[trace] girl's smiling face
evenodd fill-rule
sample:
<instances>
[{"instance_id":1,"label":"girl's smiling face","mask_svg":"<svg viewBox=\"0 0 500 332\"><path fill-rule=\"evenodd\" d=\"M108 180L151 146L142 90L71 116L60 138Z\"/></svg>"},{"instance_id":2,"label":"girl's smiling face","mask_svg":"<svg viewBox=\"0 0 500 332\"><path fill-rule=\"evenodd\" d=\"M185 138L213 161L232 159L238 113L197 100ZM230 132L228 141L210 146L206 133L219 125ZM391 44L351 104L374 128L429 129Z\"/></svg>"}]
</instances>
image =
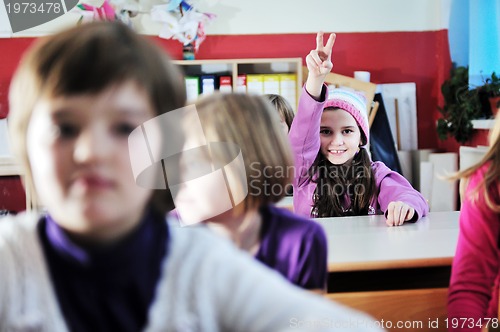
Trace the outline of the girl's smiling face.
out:
<instances>
[{"instance_id":1,"label":"girl's smiling face","mask_svg":"<svg viewBox=\"0 0 500 332\"><path fill-rule=\"evenodd\" d=\"M325 109L322 114L320 128L320 141L321 145L320 150L323 155L333 164L337 165L341 165L353 159L353 158L359 150L359 146L361 145L361 132L354 117L347 112L341 109Z\"/></svg>"},{"instance_id":2,"label":"girl's smiling face","mask_svg":"<svg viewBox=\"0 0 500 332\"><path fill-rule=\"evenodd\" d=\"M42 202L49 212L62 227L75 235L100 240L113 239L125 234L139 223L145 207L151 195L151 191L138 187L132 174L128 146L128 136L132 130L155 115L154 111L145 92L132 80L116 86L112 86L97 94L41 98L35 105L27 133L27 148L34 184Z\"/></svg>"}]
</instances>

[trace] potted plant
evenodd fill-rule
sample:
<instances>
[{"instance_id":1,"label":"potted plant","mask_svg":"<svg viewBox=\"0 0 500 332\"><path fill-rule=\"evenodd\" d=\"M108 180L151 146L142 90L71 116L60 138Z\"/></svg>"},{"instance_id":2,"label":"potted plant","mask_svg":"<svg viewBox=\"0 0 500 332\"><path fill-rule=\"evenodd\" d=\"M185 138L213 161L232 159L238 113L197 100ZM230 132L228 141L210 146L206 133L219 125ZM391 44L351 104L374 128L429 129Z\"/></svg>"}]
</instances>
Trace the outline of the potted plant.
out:
<instances>
[{"instance_id":1,"label":"potted plant","mask_svg":"<svg viewBox=\"0 0 500 332\"><path fill-rule=\"evenodd\" d=\"M479 88L469 89L468 77L468 67L459 66L459 67L454 66L451 70L450 77L441 85L441 91L444 98L444 106L438 108L443 118L438 119L437 130L439 138L443 140L451 136L455 138L458 143L465 143L471 139L473 132L472 120L480 118L482 114L480 98L479 97Z\"/></svg>"},{"instance_id":2,"label":"potted plant","mask_svg":"<svg viewBox=\"0 0 500 332\"><path fill-rule=\"evenodd\" d=\"M495 72L493 72L490 77L485 80L485 84L479 87L481 104L486 117L494 117L498 110L500 99L500 77L497 76Z\"/></svg>"}]
</instances>

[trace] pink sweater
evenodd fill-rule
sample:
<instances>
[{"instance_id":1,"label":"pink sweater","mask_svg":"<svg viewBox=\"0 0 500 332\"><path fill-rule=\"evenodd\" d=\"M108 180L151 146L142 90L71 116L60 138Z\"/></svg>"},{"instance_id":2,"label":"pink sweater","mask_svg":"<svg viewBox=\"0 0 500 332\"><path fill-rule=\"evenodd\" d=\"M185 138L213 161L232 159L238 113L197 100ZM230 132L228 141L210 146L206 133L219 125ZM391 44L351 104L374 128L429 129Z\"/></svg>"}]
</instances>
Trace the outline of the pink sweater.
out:
<instances>
[{"instance_id":1,"label":"pink sweater","mask_svg":"<svg viewBox=\"0 0 500 332\"><path fill-rule=\"evenodd\" d=\"M500 251L499 247L500 225L500 214L493 212L487 207L484 196L480 190L476 203L471 202L471 193L483 178L488 167L486 163L471 176L460 214L460 232L455 256L453 261L452 272L449 289L448 304L448 318L469 318L469 322L477 323L480 318L496 318L498 307L498 285L500 269ZM466 325L462 327L462 321L457 329L450 326L450 331L482 331L479 326L469 329ZM491 192L491 196L496 205L500 202L498 190Z\"/></svg>"},{"instance_id":2,"label":"pink sweater","mask_svg":"<svg viewBox=\"0 0 500 332\"><path fill-rule=\"evenodd\" d=\"M322 101L317 101L311 97L304 87L300 97L298 111L290 129L289 136L294 155L295 169L295 175L293 185L293 198L294 212L307 217L311 217L311 208L313 204L313 195L317 184L309 179L308 171L315 159L320 148L320 140L319 131L326 90L326 85L322 92ZM391 170L381 162L372 162L372 167L375 176L376 184L379 189L378 195L372 202L371 206L375 212L386 212L388 205L391 201L402 201L414 208L416 213L414 220L417 220L427 214L429 209L426 201L420 193L414 189L408 181L398 173Z\"/></svg>"}]
</instances>

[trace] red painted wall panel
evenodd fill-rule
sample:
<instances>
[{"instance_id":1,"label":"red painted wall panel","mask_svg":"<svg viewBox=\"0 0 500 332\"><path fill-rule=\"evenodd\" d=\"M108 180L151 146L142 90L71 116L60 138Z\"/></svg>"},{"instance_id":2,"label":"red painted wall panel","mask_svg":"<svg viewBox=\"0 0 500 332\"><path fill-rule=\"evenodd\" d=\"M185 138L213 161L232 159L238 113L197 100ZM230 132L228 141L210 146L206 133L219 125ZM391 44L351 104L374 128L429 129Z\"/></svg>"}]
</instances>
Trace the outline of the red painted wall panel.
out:
<instances>
[{"instance_id":1,"label":"red painted wall panel","mask_svg":"<svg viewBox=\"0 0 500 332\"><path fill-rule=\"evenodd\" d=\"M17 39L9 38L0 38L0 119L5 118L8 112L8 89L11 77L20 60L20 56L29 45L33 42L34 38L21 38Z\"/></svg>"},{"instance_id":2,"label":"red painted wall panel","mask_svg":"<svg viewBox=\"0 0 500 332\"><path fill-rule=\"evenodd\" d=\"M0 177L0 210L6 210L12 212L19 212L25 210L26 206L26 199L23 187L19 177L15 176L10 176L6 177Z\"/></svg>"}]
</instances>

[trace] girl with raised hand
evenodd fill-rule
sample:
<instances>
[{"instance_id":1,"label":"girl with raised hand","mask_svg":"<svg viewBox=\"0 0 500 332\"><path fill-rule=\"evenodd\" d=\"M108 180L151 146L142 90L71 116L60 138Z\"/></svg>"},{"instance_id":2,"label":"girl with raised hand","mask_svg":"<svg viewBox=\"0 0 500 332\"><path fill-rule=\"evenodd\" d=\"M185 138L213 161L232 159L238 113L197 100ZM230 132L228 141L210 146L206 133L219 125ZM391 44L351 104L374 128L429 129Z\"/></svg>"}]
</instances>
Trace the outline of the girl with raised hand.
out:
<instances>
[{"instance_id":1,"label":"girl with raised hand","mask_svg":"<svg viewBox=\"0 0 500 332\"><path fill-rule=\"evenodd\" d=\"M323 41L323 33L319 32L316 39L316 49L310 51L306 58L308 73L307 81L300 97L298 111L291 127L289 135L295 157L294 200L294 211L302 215L311 217L328 217L385 213L388 226L399 226L406 222L414 222L428 213L428 205L420 193L414 189L404 177L392 171L381 162L371 162L366 146L369 141L369 129L365 98L355 91L341 88L335 89L329 94L324 83L326 76L333 68L331 57L336 35L331 33L325 45Z\"/></svg>"}]
</instances>

